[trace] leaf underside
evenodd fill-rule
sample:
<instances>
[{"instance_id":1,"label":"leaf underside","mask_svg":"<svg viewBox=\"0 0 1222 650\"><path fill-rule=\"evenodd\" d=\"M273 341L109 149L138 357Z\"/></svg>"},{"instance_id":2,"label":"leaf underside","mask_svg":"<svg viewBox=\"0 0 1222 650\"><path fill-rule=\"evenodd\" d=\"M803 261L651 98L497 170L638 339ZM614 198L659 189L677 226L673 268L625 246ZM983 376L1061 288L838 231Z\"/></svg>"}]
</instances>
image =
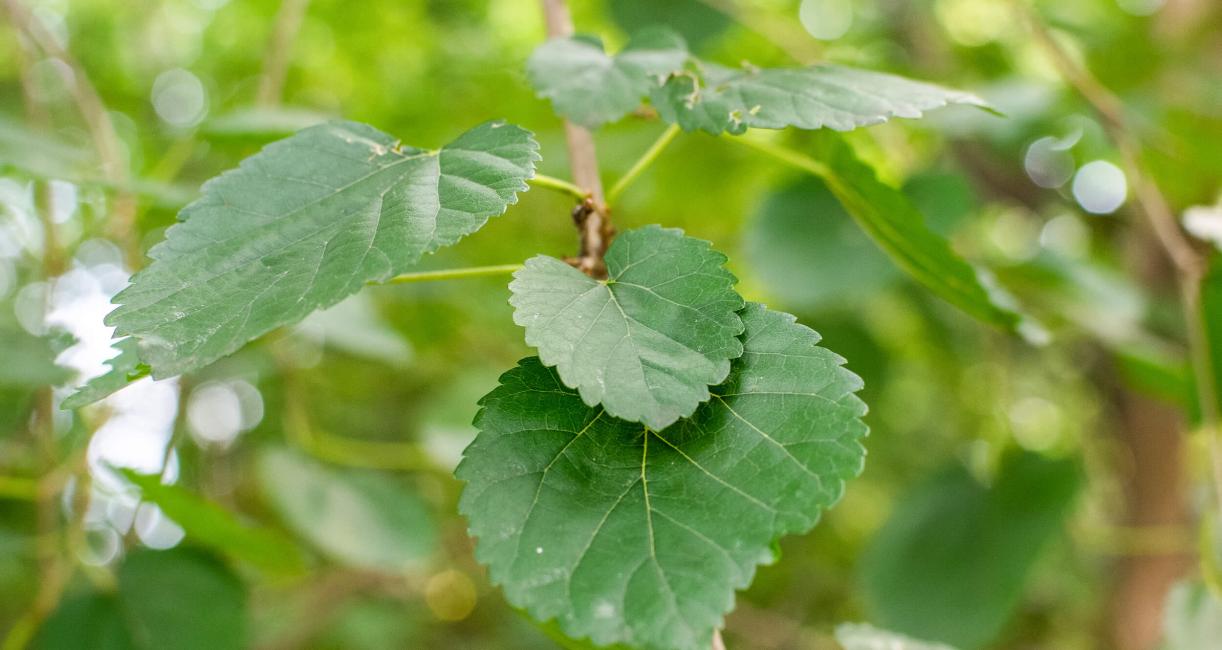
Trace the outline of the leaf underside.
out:
<instances>
[{"instance_id":1,"label":"leaf underside","mask_svg":"<svg viewBox=\"0 0 1222 650\"><path fill-rule=\"evenodd\" d=\"M382 281L411 268L422 256L478 230L490 217L504 212L533 175L538 148L529 131L502 123L483 123L436 152L407 147L372 127L350 122L333 122L309 128L268 147L204 186L202 197L179 213L180 221L150 253L153 263L135 276L130 286L115 296L117 307L106 319L119 336L133 336L138 342L140 359L151 367L153 377L162 378L201 368L274 328L299 321L314 310L334 305L369 282Z\"/></svg>"},{"instance_id":2,"label":"leaf underside","mask_svg":"<svg viewBox=\"0 0 1222 650\"><path fill-rule=\"evenodd\" d=\"M736 312L744 305L741 297L733 290L734 276L724 269L725 256L711 249L708 242L685 236L678 230L651 226L621 233L606 254L608 280L603 282L590 278L560 260L545 256L531 258L510 284L515 322L526 329L526 343L537 348L544 365L555 366L565 385L576 388L588 405L602 404L610 415L660 429L691 413L708 397L708 386L722 382L730 371L730 360L740 356L742 323Z\"/></svg>"},{"instance_id":3,"label":"leaf underside","mask_svg":"<svg viewBox=\"0 0 1222 650\"><path fill-rule=\"evenodd\" d=\"M819 336L787 315L751 303L743 311L745 349L728 379L693 416L661 431L610 417L602 407L590 407L536 358L528 358L502 377L501 386L484 398L476 423L481 432L465 453L455 476L467 483L459 506L478 541L476 553L511 602L541 620L556 619L566 634L603 644L621 642L635 647L680 649L709 647L711 635L733 603L735 590L748 586L758 564L772 562L774 541L784 534L805 532L814 526L822 510L838 501L846 481L862 469L865 406L854 394L862 382L841 366L843 359L817 344Z\"/></svg>"},{"instance_id":4,"label":"leaf underside","mask_svg":"<svg viewBox=\"0 0 1222 650\"><path fill-rule=\"evenodd\" d=\"M136 339L129 337L114 343L113 347L118 353L106 362L110 369L101 375L91 379L64 400L60 406L64 409L72 409L79 408L98 401L122 389L132 382L149 374L149 367L140 361Z\"/></svg>"}]
</instances>

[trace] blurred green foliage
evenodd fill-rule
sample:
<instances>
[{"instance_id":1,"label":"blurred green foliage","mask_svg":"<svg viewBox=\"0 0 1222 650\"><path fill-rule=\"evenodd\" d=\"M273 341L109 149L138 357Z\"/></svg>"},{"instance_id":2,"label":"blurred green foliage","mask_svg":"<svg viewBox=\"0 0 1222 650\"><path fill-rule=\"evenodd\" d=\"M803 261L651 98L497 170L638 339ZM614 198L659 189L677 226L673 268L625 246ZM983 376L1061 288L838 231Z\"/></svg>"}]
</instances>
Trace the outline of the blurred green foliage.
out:
<instances>
[{"instance_id":1,"label":"blurred green foliage","mask_svg":"<svg viewBox=\"0 0 1222 650\"><path fill-rule=\"evenodd\" d=\"M542 146L541 173L568 178L562 125L526 82L523 62L544 38L543 18L533 0L137 0L8 0L25 7L72 61L30 40L6 12L0 39L0 633L9 647L76 648L546 648L551 634L506 605L473 558L451 471L472 437L476 400L529 351L511 317L505 277L370 288L344 311L273 334L187 378L145 385L145 392L76 413L53 408L74 383L50 358L79 375L103 370L106 303L202 184L272 140L331 116L360 120L421 147L436 147L486 119L503 118L533 130ZM1001 0L843 0L852 22L835 40L816 40L803 28L802 5L798 0L608 0L572 3L578 30L597 35L615 52L640 27L661 22L683 34L701 57L727 65L832 61L884 70L980 92L1004 118L961 107L853 132L846 138L887 184L902 190L957 252L984 266L1052 332L1052 343L1038 348L979 324L915 286L872 247L822 186L751 151L703 134L683 134L623 196L613 213L620 229L655 223L682 228L729 254L743 296L797 314L864 379L871 431L865 472L811 534L783 540L779 564L761 570L725 628L730 648L834 648L833 629L841 621L868 621L928 640L1002 649L1107 647L1117 566L1132 557L1199 554L1184 521L1165 522L1173 534L1144 535L1125 520L1128 472L1139 460L1123 442L1132 400L1152 399L1190 419L1197 410L1175 290L1131 199L1110 215L1083 210L1092 188L1072 176L1089 161L1121 162L1101 123ZM1176 210L1217 202L1222 171L1222 6L1210 0L1041 0L1033 6L1071 56L1120 97L1144 144L1142 161ZM562 258L576 250L568 197L536 189L480 232L426 260L427 269L517 263L539 252ZM157 474L228 513L228 521L294 539L304 568L286 576L195 534L187 512L173 525L109 466ZM1184 586L1169 602L1170 650L1210 649L1219 602L1202 586ZM644 114L607 126L596 137L605 179L617 179L665 128ZM97 90L118 133L123 177L108 176L78 105L80 70ZM1209 506L1203 436L1186 442L1187 521ZM276 54L287 61L282 94L257 100ZM294 4L302 9L300 24L276 52L272 35ZM1015 456L1057 476L1011 482ZM913 601L933 612L975 607L978 619L916 617ZM1218 324L1217 286L1210 284L1208 315ZM1040 506L1030 521L1009 510ZM131 227L112 227L130 209ZM1056 146L1030 153L1043 137Z\"/></svg>"}]
</instances>

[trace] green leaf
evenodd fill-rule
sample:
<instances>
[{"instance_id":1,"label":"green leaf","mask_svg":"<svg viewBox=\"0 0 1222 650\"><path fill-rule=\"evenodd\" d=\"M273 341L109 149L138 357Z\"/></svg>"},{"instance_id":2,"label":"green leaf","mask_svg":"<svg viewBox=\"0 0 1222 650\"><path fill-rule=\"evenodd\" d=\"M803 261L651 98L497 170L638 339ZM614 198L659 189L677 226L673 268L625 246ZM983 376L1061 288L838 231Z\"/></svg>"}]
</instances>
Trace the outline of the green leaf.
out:
<instances>
[{"instance_id":1,"label":"green leaf","mask_svg":"<svg viewBox=\"0 0 1222 650\"><path fill-rule=\"evenodd\" d=\"M4 359L0 366L0 388L36 388L63 383L71 377L71 371L55 363L57 352L51 338L31 335L14 323L0 322L0 359Z\"/></svg>"},{"instance_id":2,"label":"green leaf","mask_svg":"<svg viewBox=\"0 0 1222 650\"><path fill-rule=\"evenodd\" d=\"M902 276L892 263L859 228L822 181L814 177L804 177L798 182L784 187L766 196L745 236L745 251L748 264L768 293L794 309L813 310L859 304L896 283Z\"/></svg>"},{"instance_id":3,"label":"green leaf","mask_svg":"<svg viewBox=\"0 0 1222 650\"><path fill-rule=\"evenodd\" d=\"M835 636L838 643L846 650L955 650L949 646L943 644L920 641L906 636L880 629L868 624L856 623L844 623L836 627Z\"/></svg>"},{"instance_id":4,"label":"green leaf","mask_svg":"<svg viewBox=\"0 0 1222 650\"><path fill-rule=\"evenodd\" d=\"M119 306L106 319L119 336L135 336L140 356L158 379L200 368L278 326L297 322L314 310L333 305L370 282L383 281L412 267L420 258L479 229L490 217L504 212L533 175L537 146L530 133L515 126L492 122L478 126L436 152L405 146L374 128L346 121L315 126L274 144L204 186L202 197L179 213L182 222L169 229L166 240L151 250L153 261L114 300Z\"/></svg>"},{"instance_id":5,"label":"green leaf","mask_svg":"<svg viewBox=\"0 0 1222 650\"><path fill-rule=\"evenodd\" d=\"M664 121L678 124L687 131L699 129L714 134L725 132L741 134L751 127L773 129L792 127L807 129L827 128L842 131L884 122L893 117L919 118L928 110L953 104L988 106L976 95L883 73L829 64L800 68L752 68L737 70L709 63L696 62L685 70L672 74L663 85L655 87L650 98Z\"/></svg>"},{"instance_id":6,"label":"green leaf","mask_svg":"<svg viewBox=\"0 0 1222 650\"><path fill-rule=\"evenodd\" d=\"M735 22L730 17L701 0L668 0L661 2L654 0L609 0L608 5L609 13L616 24L627 33L635 33L639 30L657 25L663 25L675 30L696 50L704 43L717 37Z\"/></svg>"},{"instance_id":7,"label":"green leaf","mask_svg":"<svg viewBox=\"0 0 1222 650\"><path fill-rule=\"evenodd\" d=\"M478 541L476 553L511 603L541 620L556 618L565 635L592 638L598 645L619 642L642 648L708 649L713 631L733 604L734 590L748 586L758 564L774 561L773 541L782 535L810 531L822 511L840 499L846 481L862 470L865 405L853 394L862 382L841 366L843 359L817 344L819 335L785 315L751 303L743 311L745 350L728 379L692 417L661 431L610 417L603 408L589 406L536 358L528 358L502 377L500 386L482 400L476 423L481 430L455 474L466 485L459 505Z\"/></svg>"},{"instance_id":8,"label":"green leaf","mask_svg":"<svg viewBox=\"0 0 1222 650\"><path fill-rule=\"evenodd\" d=\"M373 472L334 469L295 452L281 449L268 449L260 456L257 468L260 482L271 503L294 531L332 559L357 567L389 571L404 571L422 568L436 547L436 528L428 510L415 494L387 475Z\"/></svg>"},{"instance_id":9,"label":"green leaf","mask_svg":"<svg viewBox=\"0 0 1222 650\"><path fill-rule=\"evenodd\" d=\"M655 28L638 32L623 50L614 56L607 55L598 39L583 36L550 40L537 48L528 60L527 71L530 80L540 97L550 100L558 114L576 123L592 128L617 120L638 107L643 99L658 82L655 78L681 68L689 55L682 37L666 29Z\"/></svg>"},{"instance_id":10,"label":"green leaf","mask_svg":"<svg viewBox=\"0 0 1222 650\"><path fill-rule=\"evenodd\" d=\"M65 599L43 624L30 645L35 650L80 650L85 647L94 650L136 650L137 646L133 640L116 597L112 594L90 593Z\"/></svg>"},{"instance_id":11,"label":"green leaf","mask_svg":"<svg viewBox=\"0 0 1222 650\"><path fill-rule=\"evenodd\" d=\"M987 288L979 272L954 252L947 241L926 226L922 215L900 191L881 182L872 168L857 157L850 146L840 137L829 133L822 133L813 138L814 164L829 187L856 222L898 266L931 291L971 315L989 324L1037 338L1038 327L1007 306L1003 306L996 290Z\"/></svg>"},{"instance_id":12,"label":"green leaf","mask_svg":"<svg viewBox=\"0 0 1222 650\"><path fill-rule=\"evenodd\" d=\"M708 399L708 386L722 382L730 371L730 360L742 355L742 345L737 338L744 328L737 312L744 302L732 288L736 278L722 267L726 256L712 250L708 242L684 236L681 230L649 226L620 234L606 253L608 281L594 280L554 257L537 256L529 260L510 285L515 322L526 329L526 343L537 348L544 365L556 367L565 385L576 388L588 405L602 404L610 415L660 429L693 412L699 403Z\"/></svg>"},{"instance_id":13,"label":"green leaf","mask_svg":"<svg viewBox=\"0 0 1222 650\"><path fill-rule=\"evenodd\" d=\"M167 551L138 550L128 557L118 571L119 601L132 637L139 647L149 650L171 648L178 650L240 650L246 646L247 613L245 588L237 577L213 557L191 549L178 548Z\"/></svg>"},{"instance_id":14,"label":"green leaf","mask_svg":"<svg viewBox=\"0 0 1222 650\"><path fill-rule=\"evenodd\" d=\"M988 644L1001 630L1019 602L1026 579L1042 548L1058 531L1079 487L1080 477L1077 465L1071 460L1052 460L1025 451L1006 456L991 486L984 486L957 464L912 491L895 506L893 514L867 550L862 559L864 596L873 620L887 628L920 638L939 641L969 650Z\"/></svg>"},{"instance_id":15,"label":"green leaf","mask_svg":"<svg viewBox=\"0 0 1222 650\"><path fill-rule=\"evenodd\" d=\"M90 380L62 402L61 409L73 409L82 407L98 401L120 390L135 381L149 375L150 368L139 360L136 339L129 337L116 342L112 347L119 352L107 362L111 369L103 374Z\"/></svg>"},{"instance_id":16,"label":"green leaf","mask_svg":"<svg viewBox=\"0 0 1222 650\"><path fill-rule=\"evenodd\" d=\"M1185 580L1176 584L1168 595L1164 616L1164 639L1167 650L1209 650L1217 647L1218 640L1222 638L1222 600L1209 591L1202 582L1195 580Z\"/></svg>"},{"instance_id":17,"label":"green leaf","mask_svg":"<svg viewBox=\"0 0 1222 650\"><path fill-rule=\"evenodd\" d=\"M179 486L163 484L158 475L144 475L128 469L119 469L126 479L140 488L142 499L156 505L171 519L182 527L190 540L210 547L267 570L277 572L292 572L302 567L302 558L296 546L285 537L266 529L252 527L238 521L233 514Z\"/></svg>"}]
</instances>

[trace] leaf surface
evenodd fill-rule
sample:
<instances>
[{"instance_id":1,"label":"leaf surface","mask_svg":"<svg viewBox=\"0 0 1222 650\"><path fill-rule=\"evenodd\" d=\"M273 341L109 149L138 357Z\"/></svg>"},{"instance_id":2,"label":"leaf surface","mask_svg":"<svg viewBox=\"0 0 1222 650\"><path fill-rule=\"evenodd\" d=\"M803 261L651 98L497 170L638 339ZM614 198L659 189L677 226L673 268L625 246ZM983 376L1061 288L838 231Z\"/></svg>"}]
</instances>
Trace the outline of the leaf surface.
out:
<instances>
[{"instance_id":1,"label":"leaf surface","mask_svg":"<svg viewBox=\"0 0 1222 650\"><path fill-rule=\"evenodd\" d=\"M120 470L124 477L140 489L142 499L159 507L165 515L182 527L189 539L271 571L290 572L302 567L301 554L293 543L283 536L266 529L249 526L237 520L235 516L218 505L192 493L180 486L163 484L158 475L145 475L125 468Z\"/></svg>"},{"instance_id":2,"label":"leaf surface","mask_svg":"<svg viewBox=\"0 0 1222 650\"><path fill-rule=\"evenodd\" d=\"M1036 326L1004 303L997 289L987 286L980 273L953 250L947 240L927 227L921 214L902 192L881 182L872 167L860 159L842 138L834 134L822 133L812 138L815 164L823 169L821 175L829 188L860 227L898 266L931 291L979 320L1002 328L1035 336Z\"/></svg>"},{"instance_id":3,"label":"leaf surface","mask_svg":"<svg viewBox=\"0 0 1222 650\"><path fill-rule=\"evenodd\" d=\"M752 68L737 70L709 63L698 63L671 76L652 91L652 100L662 118L689 131L698 129L714 134L725 132L741 134L751 127L773 129L792 127L811 130L825 128L842 131L884 122L893 117L919 118L928 110L953 104L986 105L980 98L972 94L884 73L830 64L823 64L802 68Z\"/></svg>"},{"instance_id":4,"label":"leaf surface","mask_svg":"<svg viewBox=\"0 0 1222 650\"><path fill-rule=\"evenodd\" d=\"M140 648L151 650L174 648L178 650L239 650L247 646L247 594L242 581L214 557L192 549L177 548L167 551L138 550L128 556L118 571L119 603L132 638Z\"/></svg>"},{"instance_id":5,"label":"leaf surface","mask_svg":"<svg viewBox=\"0 0 1222 650\"><path fill-rule=\"evenodd\" d=\"M334 122L306 129L272 145L205 185L202 197L179 213L180 222L168 231L166 240L151 250L152 264L134 277L131 285L115 296L117 307L106 319L119 336L135 336L140 359L151 367L153 377L162 378L201 368L278 326L297 322L314 310L333 305L370 282L382 281L411 268L420 258L481 228L490 217L504 212L533 175L537 145L528 131L502 123L483 123L436 152L407 147L372 127L350 122Z\"/></svg>"},{"instance_id":6,"label":"leaf surface","mask_svg":"<svg viewBox=\"0 0 1222 650\"><path fill-rule=\"evenodd\" d=\"M642 422L658 430L691 413L709 396L708 387L722 382L730 371L730 361L743 353L738 337L744 327L737 313L744 303L732 287L735 277L723 268L725 256L711 249L708 242L684 236L680 230L651 226L621 233L606 253L607 281L594 280L558 259L537 255L516 273L510 285L515 322L526 329L526 343L537 348L544 365L555 366L565 385L577 389L588 405L602 404L613 417Z\"/></svg>"},{"instance_id":7,"label":"leaf surface","mask_svg":"<svg viewBox=\"0 0 1222 650\"><path fill-rule=\"evenodd\" d=\"M681 68L688 56L683 38L668 30L656 28L639 31L621 52L613 56L606 53L601 42L594 38L582 36L553 39L538 47L528 60L527 73L539 96L550 100L558 114L581 125L592 128L617 120L637 108L658 82L656 78Z\"/></svg>"},{"instance_id":8,"label":"leaf surface","mask_svg":"<svg viewBox=\"0 0 1222 650\"><path fill-rule=\"evenodd\" d=\"M1026 579L1042 548L1058 531L1081 482L1077 465L1071 460L1050 460L1028 451L1005 457L991 486L985 487L958 464L915 488L895 505L894 512L862 557L864 596L873 620L890 630L971 650L988 645L1001 630L1019 602Z\"/></svg>"},{"instance_id":9,"label":"leaf surface","mask_svg":"<svg viewBox=\"0 0 1222 650\"><path fill-rule=\"evenodd\" d=\"M465 453L455 476L467 483L459 505L478 541L476 553L510 602L541 620L556 619L566 635L645 648L706 649L738 590L749 585L757 565L774 560L774 543L781 535L806 532L842 494L845 480L858 474L862 467L865 405L854 395L861 381L841 366L843 359L817 344L819 335L785 315L752 303L743 310L745 351L728 379L694 415L660 431L610 417L602 407L590 407L535 357L527 359L502 377L500 386L482 400L476 423L481 432Z\"/></svg>"},{"instance_id":10,"label":"leaf surface","mask_svg":"<svg viewBox=\"0 0 1222 650\"><path fill-rule=\"evenodd\" d=\"M260 482L271 503L294 531L329 557L348 565L376 570L398 572L422 567L436 546L436 527L429 512L415 494L387 475L375 472L346 470L329 467L295 452L281 449L269 449L260 456L257 468Z\"/></svg>"}]
</instances>

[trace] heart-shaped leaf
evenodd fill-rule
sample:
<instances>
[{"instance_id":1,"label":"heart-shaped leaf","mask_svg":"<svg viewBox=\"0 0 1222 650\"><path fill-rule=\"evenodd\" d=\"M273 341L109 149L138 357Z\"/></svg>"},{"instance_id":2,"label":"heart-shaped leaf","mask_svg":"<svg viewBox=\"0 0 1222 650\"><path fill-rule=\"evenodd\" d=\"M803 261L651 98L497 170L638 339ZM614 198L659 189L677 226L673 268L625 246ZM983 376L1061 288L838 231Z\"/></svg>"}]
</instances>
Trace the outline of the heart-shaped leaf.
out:
<instances>
[{"instance_id":1,"label":"heart-shaped leaf","mask_svg":"<svg viewBox=\"0 0 1222 650\"><path fill-rule=\"evenodd\" d=\"M604 408L589 406L536 358L526 359L502 377L500 386L484 398L476 424L481 430L455 474L467 483L460 505L478 542L476 553L511 602L541 620L556 618L567 635L648 648L707 650L713 631L733 604L734 590L748 586L757 565L774 560L773 544L783 534L807 532L842 493L845 481L862 470L865 405L853 394L862 382L841 366L843 359L817 344L819 335L787 315L752 304L743 309L745 351L728 379L694 415L662 431L610 417Z\"/></svg>"},{"instance_id":2,"label":"heart-shaped leaf","mask_svg":"<svg viewBox=\"0 0 1222 650\"><path fill-rule=\"evenodd\" d=\"M565 385L576 388L588 405L602 404L609 414L660 429L691 413L709 396L708 387L726 379L731 361L743 352L738 337L743 327L737 312L744 303L732 287L736 278L722 267L726 257L710 248L708 242L684 236L681 231L651 226L619 234L605 257L609 278L598 282L559 260L544 255L531 258L510 285L515 322L526 328L526 342L537 348L544 365L556 367Z\"/></svg>"}]
</instances>

